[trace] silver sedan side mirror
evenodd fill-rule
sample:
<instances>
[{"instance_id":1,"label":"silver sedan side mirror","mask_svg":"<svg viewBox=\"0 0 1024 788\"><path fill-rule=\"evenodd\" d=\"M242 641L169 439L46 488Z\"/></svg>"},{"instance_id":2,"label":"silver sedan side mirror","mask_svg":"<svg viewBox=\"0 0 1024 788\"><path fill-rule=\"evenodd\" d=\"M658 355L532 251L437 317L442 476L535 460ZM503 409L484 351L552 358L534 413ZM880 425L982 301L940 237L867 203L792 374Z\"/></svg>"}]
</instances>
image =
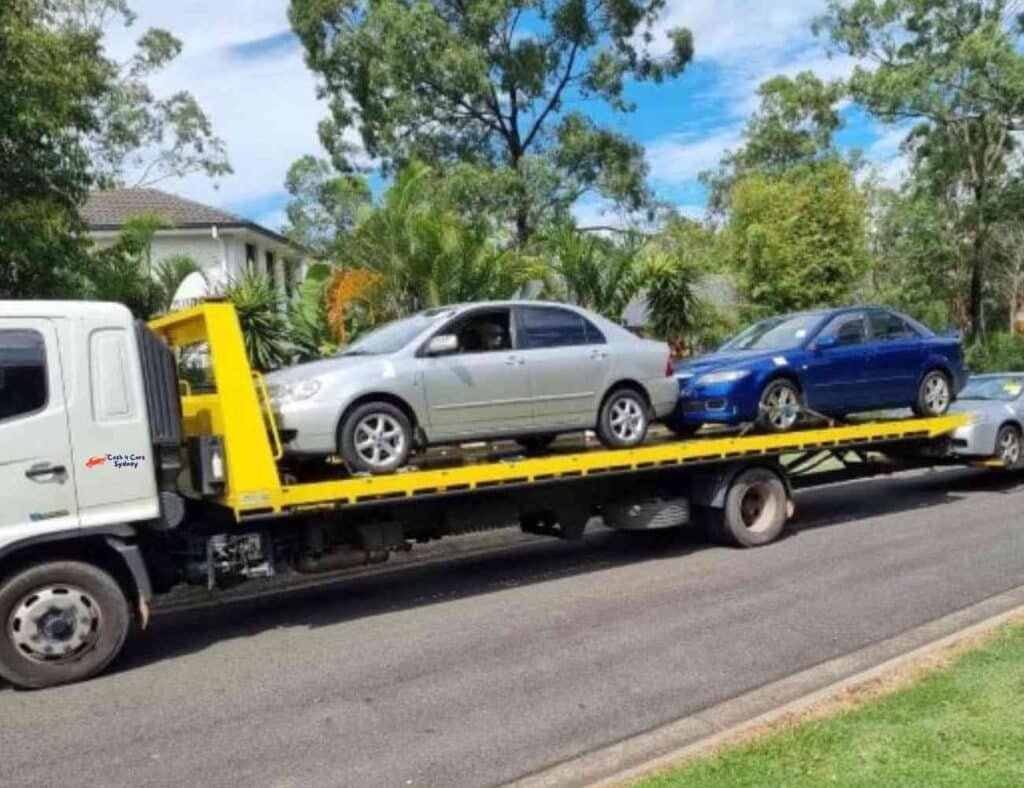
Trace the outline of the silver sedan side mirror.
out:
<instances>
[{"instance_id":1,"label":"silver sedan side mirror","mask_svg":"<svg viewBox=\"0 0 1024 788\"><path fill-rule=\"evenodd\" d=\"M455 353L458 349L458 339L456 335L452 334L440 334L432 337L427 346L426 351L428 355L437 356Z\"/></svg>"}]
</instances>

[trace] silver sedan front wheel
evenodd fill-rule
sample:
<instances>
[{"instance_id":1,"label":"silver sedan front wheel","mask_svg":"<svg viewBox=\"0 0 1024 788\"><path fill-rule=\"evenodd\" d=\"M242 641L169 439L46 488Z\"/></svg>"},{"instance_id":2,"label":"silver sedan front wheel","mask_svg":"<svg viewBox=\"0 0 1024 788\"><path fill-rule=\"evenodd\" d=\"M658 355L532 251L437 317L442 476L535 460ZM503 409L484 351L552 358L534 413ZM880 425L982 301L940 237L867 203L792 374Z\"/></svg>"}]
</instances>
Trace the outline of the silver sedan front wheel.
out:
<instances>
[{"instance_id":1,"label":"silver sedan front wheel","mask_svg":"<svg viewBox=\"0 0 1024 788\"><path fill-rule=\"evenodd\" d=\"M1020 465L1022 448L1021 443L1021 435L1013 425L1004 425L998 432L996 444L996 455L1006 468L1013 469Z\"/></svg>"},{"instance_id":2,"label":"silver sedan front wheel","mask_svg":"<svg viewBox=\"0 0 1024 788\"><path fill-rule=\"evenodd\" d=\"M412 432L409 420L401 410L390 403L382 402L362 405L347 416L342 426L340 441L340 451L351 471L377 474L391 473L406 463L412 446Z\"/></svg>"}]
</instances>

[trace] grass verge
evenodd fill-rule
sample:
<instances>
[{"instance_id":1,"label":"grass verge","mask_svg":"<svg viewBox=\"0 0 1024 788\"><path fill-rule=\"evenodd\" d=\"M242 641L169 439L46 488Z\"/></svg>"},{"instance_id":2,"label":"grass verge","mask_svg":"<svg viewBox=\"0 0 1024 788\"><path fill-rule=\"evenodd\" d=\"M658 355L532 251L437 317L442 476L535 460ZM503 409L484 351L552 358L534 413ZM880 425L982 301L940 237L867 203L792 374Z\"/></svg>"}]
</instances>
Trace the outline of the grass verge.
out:
<instances>
[{"instance_id":1,"label":"grass verge","mask_svg":"<svg viewBox=\"0 0 1024 788\"><path fill-rule=\"evenodd\" d=\"M954 657L947 655L890 682L860 690L838 705L840 711L833 716L809 721L794 720L756 739L640 781L641 788L679 788L683 786L887 786L1001 786L1024 785L1024 625L998 631L979 647ZM910 679L913 683L891 694L882 694Z\"/></svg>"}]
</instances>

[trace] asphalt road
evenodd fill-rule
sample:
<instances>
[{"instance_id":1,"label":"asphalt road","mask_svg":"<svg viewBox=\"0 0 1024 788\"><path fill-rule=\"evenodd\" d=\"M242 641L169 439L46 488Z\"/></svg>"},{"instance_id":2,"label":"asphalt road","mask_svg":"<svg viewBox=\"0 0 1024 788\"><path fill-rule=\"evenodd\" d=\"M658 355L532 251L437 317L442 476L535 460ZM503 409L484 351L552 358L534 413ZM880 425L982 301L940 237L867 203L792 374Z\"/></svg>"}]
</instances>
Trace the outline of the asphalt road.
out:
<instances>
[{"instance_id":1,"label":"asphalt road","mask_svg":"<svg viewBox=\"0 0 1024 788\"><path fill-rule=\"evenodd\" d=\"M16 786L271 785L275 786L478 785L505 781L695 711L836 656L850 652L1024 583L1024 485L985 472L951 470L801 492L793 534L773 546L747 552L705 545L694 535L622 535L599 530L576 544L514 537L491 553L459 556L284 597L159 619L147 637L133 641L113 672L89 683L39 692L0 689L0 784Z\"/></svg>"}]
</instances>

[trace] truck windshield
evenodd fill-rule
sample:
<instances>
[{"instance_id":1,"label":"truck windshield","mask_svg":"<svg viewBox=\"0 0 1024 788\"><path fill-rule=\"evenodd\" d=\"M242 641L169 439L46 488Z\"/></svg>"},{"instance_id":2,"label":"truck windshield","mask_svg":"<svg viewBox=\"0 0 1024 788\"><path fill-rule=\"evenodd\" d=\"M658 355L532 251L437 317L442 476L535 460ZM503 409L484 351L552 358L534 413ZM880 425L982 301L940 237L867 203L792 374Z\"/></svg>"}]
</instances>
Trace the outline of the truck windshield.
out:
<instances>
[{"instance_id":1,"label":"truck windshield","mask_svg":"<svg viewBox=\"0 0 1024 788\"><path fill-rule=\"evenodd\" d=\"M986 377L972 377L958 396L958 400L979 400L1012 401L1017 399L1024 390L1024 377L1018 376L986 376Z\"/></svg>"},{"instance_id":2,"label":"truck windshield","mask_svg":"<svg viewBox=\"0 0 1024 788\"><path fill-rule=\"evenodd\" d=\"M718 351L777 350L793 348L801 345L823 317L820 313L804 313L795 315L768 318L750 326L720 347Z\"/></svg>"},{"instance_id":3,"label":"truck windshield","mask_svg":"<svg viewBox=\"0 0 1024 788\"><path fill-rule=\"evenodd\" d=\"M352 344L338 355L342 356L379 355L394 353L403 348L429 327L454 314L454 309L431 309L407 318L388 323L370 332Z\"/></svg>"}]
</instances>

